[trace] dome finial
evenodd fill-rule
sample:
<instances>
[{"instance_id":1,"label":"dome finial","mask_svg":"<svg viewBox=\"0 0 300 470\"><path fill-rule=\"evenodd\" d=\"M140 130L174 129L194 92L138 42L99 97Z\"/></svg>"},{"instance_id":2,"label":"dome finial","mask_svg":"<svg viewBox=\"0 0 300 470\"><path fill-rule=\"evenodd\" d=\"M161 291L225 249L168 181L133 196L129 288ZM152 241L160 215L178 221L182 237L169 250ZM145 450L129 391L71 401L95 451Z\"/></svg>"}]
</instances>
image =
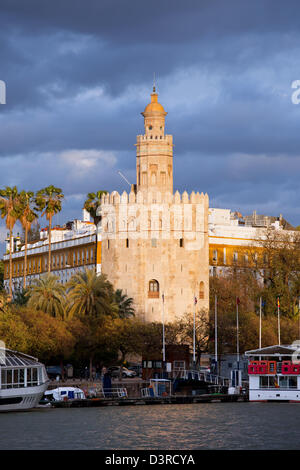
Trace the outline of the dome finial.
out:
<instances>
[{"instance_id":1,"label":"dome finial","mask_svg":"<svg viewBox=\"0 0 300 470\"><path fill-rule=\"evenodd\" d=\"M155 73L154 71L153 85L153 93L157 92L156 91L156 84L155 77Z\"/></svg>"}]
</instances>

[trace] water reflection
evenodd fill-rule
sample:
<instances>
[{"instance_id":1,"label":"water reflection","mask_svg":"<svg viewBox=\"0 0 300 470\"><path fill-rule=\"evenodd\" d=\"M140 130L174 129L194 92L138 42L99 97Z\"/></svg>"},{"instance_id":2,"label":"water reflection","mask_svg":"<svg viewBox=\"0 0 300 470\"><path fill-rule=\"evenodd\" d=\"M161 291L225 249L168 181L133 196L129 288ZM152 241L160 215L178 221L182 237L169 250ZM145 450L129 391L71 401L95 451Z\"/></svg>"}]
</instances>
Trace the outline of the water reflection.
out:
<instances>
[{"instance_id":1,"label":"water reflection","mask_svg":"<svg viewBox=\"0 0 300 470\"><path fill-rule=\"evenodd\" d=\"M78 409L43 409L30 412L9 413L0 415L2 433L0 445L0 449L163 449L171 450L218 449L300 449L300 406L296 404L272 403L212 403L210 404L176 405L113 407Z\"/></svg>"}]
</instances>

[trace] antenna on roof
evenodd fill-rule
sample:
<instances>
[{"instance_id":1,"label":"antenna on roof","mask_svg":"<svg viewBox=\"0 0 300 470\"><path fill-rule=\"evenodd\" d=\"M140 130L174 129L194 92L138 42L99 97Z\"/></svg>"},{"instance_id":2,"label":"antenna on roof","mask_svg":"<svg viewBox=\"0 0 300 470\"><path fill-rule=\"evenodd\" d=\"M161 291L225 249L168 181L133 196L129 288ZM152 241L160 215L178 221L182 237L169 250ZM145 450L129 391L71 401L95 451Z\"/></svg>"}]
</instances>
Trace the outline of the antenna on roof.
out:
<instances>
[{"instance_id":1,"label":"antenna on roof","mask_svg":"<svg viewBox=\"0 0 300 470\"><path fill-rule=\"evenodd\" d=\"M118 171L118 173L127 183L131 188L131 184L127 179L121 172L122 171Z\"/></svg>"}]
</instances>

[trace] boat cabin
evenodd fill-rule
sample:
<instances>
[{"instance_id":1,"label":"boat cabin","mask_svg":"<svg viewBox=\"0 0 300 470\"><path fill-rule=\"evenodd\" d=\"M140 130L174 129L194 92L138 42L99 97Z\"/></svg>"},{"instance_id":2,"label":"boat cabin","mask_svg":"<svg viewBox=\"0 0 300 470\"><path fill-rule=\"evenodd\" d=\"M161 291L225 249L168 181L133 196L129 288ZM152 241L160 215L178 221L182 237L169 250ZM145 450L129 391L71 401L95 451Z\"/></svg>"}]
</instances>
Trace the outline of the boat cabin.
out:
<instances>
[{"instance_id":1,"label":"boat cabin","mask_svg":"<svg viewBox=\"0 0 300 470\"><path fill-rule=\"evenodd\" d=\"M248 351L244 354L248 357L249 393L249 401L283 401L300 402L300 343L295 342L291 345L276 345L254 350Z\"/></svg>"}]
</instances>

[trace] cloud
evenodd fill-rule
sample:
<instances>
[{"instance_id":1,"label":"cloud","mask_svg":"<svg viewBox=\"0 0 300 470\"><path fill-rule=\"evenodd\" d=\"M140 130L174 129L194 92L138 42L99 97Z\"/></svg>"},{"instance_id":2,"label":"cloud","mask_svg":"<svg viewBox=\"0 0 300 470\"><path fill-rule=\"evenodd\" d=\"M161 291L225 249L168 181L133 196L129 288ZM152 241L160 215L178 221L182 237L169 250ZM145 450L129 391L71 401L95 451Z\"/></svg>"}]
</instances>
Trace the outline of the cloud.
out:
<instances>
[{"instance_id":1,"label":"cloud","mask_svg":"<svg viewBox=\"0 0 300 470\"><path fill-rule=\"evenodd\" d=\"M37 190L38 188L52 184L61 187L66 194L73 194L75 189L79 192L82 190L88 192L90 185L102 185L113 170L118 159L114 153L101 150L89 149L73 149L60 152L52 152L21 154L9 155L1 159L2 170L9 185L15 185L29 189ZM4 179L0 178L1 184L5 185Z\"/></svg>"},{"instance_id":2,"label":"cloud","mask_svg":"<svg viewBox=\"0 0 300 470\"><path fill-rule=\"evenodd\" d=\"M283 6L276 0L254 0L250 2L210 0L184 2L177 0L171 2L154 0L150 2L114 0L88 0L84 3L65 0L46 2L35 0L1 0L0 28L1 78L7 84L7 104L0 107L0 186L17 184L21 188L36 190L49 184L62 187L66 197L60 222L79 216L84 198L88 191L102 189L123 191L129 189L118 173L119 168L131 182L135 182L135 135L143 133L143 119L140 114L150 100L153 72L156 73L160 101L167 111L166 132L174 135L174 188L208 192L212 206L239 208L244 213L256 212L282 214L295 225L299 225L300 215L297 204L300 196L299 177L299 135L300 107L291 103L291 83L300 78L300 34L297 13L298 3L294 0Z\"/></svg>"}]
</instances>

